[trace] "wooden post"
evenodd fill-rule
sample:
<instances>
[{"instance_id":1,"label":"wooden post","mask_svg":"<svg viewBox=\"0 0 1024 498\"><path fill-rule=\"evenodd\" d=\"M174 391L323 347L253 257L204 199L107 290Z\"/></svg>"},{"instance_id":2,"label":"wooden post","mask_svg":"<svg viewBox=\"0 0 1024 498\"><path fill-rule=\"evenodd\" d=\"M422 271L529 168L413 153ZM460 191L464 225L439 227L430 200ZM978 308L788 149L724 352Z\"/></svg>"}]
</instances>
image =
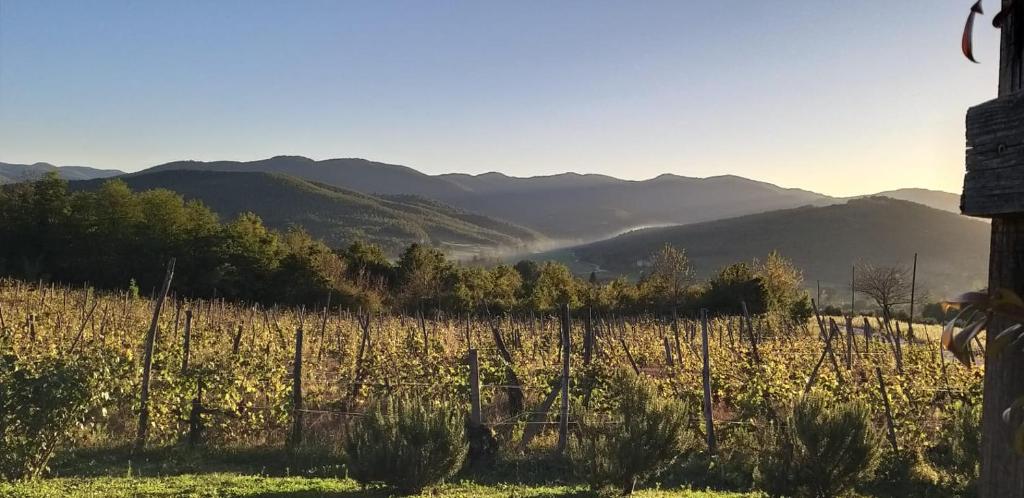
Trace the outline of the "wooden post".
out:
<instances>
[{"instance_id":1,"label":"wooden post","mask_svg":"<svg viewBox=\"0 0 1024 498\"><path fill-rule=\"evenodd\" d=\"M148 406L150 387L152 364L158 329L158 322L163 304L170 287L173 276L175 264L175 258L171 257L168 263L164 279L159 296L155 302L151 323L146 338L144 349L143 371L140 390L140 406L137 433L134 448L137 452L144 449L148 435L149 417L149 406Z\"/></svg>"},{"instance_id":2,"label":"wooden post","mask_svg":"<svg viewBox=\"0 0 1024 498\"><path fill-rule=\"evenodd\" d=\"M562 352L561 404L560 410L558 446L558 452L563 455L567 447L568 435L569 396L570 370L570 350L571 346L570 325L570 317L568 304L564 304L562 308L561 332Z\"/></svg>"},{"instance_id":3,"label":"wooden post","mask_svg":"<svg viewBox=\"0 0 1024 498\"><path fill-rule=\"evenodd\" d=\"M970 109L967 115L967 156L961 210L966 215L991 217L991 231L988 290L1008 289L1024 296L1024 215L1024 184L1021 180L1024 169L1024 157L1020 145L1024 131L1024 47L1024 1L1002 0L1004 19L1001 26L1001 38L998 98ZM1014 434L1023 420L1020 414L1013 416L1008 422L1003 420L1002 413L1024 394L1024 353L1018 348L1006 348L1000 355L986 355L983 394L981 469L978 492L981 498L1024 496L1024 458L1013 449ZM996 315L988 325L987 350L991 350L996 333L1012 325L1013 321Z\"/></svg>"},{"instance_id":4,"label":"wooden post","mask_svg":"<svg viewBox=\"0 0 1024 498\"><path fill-rule=\"evenodd\" d=\"M708 338L707 309L701 309L702 341L702 347L703 365L702 369L703 387L703 407L708 449L709 454L715 454L717 451L717 445L712 416L712 405L710 373L710 364Z\"/></svg>"},{"instance_id":5,"label":"wooden post","mask_svg":"<svg viewBox=\"0 0 1024 498\"><path fill-rule=\"evenodd\" d=\"M666 364L669 368L674 368L674 363L672 353L669 341L666 335L662 337L663 341L664 353L665 354Z\"/></svg>"},{"instance_id":6,"label":"wooden post","mask_svg":"<svg viewBox=\"0 0 1024 498\"><path fill-rule=\"evenodd\" d=\"M876 372L878 380L886 418L887 430L887 436L894 452L898 452L898 445L891 408L882 371L880 367L876 367Z\"/></svg>"},{"instance_id":7,"label":"wooden post","mask_svg":"<svg viewBox=\"0 0 1024 498\"><path fill-rule=\"evenodd\" d=\"M243 332L243 326L240 322L237 326L237 330L232 342L232 355L237 356L240 351L241 343Z\"/></svg>"},{"instance_id":8,"label":"wooden post","mask_svg":"<svg viewBox=\"0 0 1024 498\"><path fill-rule=\"evenodd\" d=\"M672 329L674 337L674 341L676 352L676 356L681 369L684 365L683 355L681 347L680 334L678 320L678 315L677 310L673 307L672 316Z\"/></svg>"},{"instance_id":9,"label":"wooden post","mask_svg":"<svg viewBox=\"0 0 1024 498\"><path fill-rule=\"evenodd\" d=\"M806 396L811 390L817 378L821 366L824 362L825 358L831 353L831 345L834 334L839 331L833 320L827 336L824 342L824 349L821 354L810 375L804 391L804 396ZM838 376L838 366L835 371ZM836 379L841 381L841 378Z\"/></svg>"},{"instance_id":10,"label":"wooden post","mask_svg":"<svg viewBox=\"0 0 1024 498\"><path fill-rule=\"evenodd\" d=\"M588 307L584 325L584 343L583 360L585 365L589 365L592 359L594 343L594 331L592 313L592 309Z\"/></svg>"},{"instance_id":11,"label":"wooden post","mask_svg":"<svg viewBox=\"0 0 1024 498\"><path fill-rule=\"evenodd\" d=\"M482 424L479 371L478 352L476 349L470 349L468 358L470 371L469 376L471 410L470 421L472 427L476 428Z\"/></svg>"},{"instance_id":12,"label":"wooden post","mask_svg":"<svg viewBox=\"0 0 1024 498\"><path fill-rule=\"evenodd\" d=\"M915 252L913 260L912 278L909 308L908 335L908 339L912 341L914 338L913 326L914 318L914 309L916 285L916 275L918 254Z\"/></svg>"},{"instance_id":13,"label":"wooden post","mask_svg":"<svg viewBox=\"0 0 1024 498\"><path fill-rule=\"evenodd\" d=\"M761 363L757 345L757 339L754 332L747 305L745 301L741 301L741 305L743 313L743 318L745 318L746 325L750 338L753 358L757 365ZM743 327L741 322L740 330L742 331Z\"/></svg>"},{"instance_id":14,"label":"wooden post","mask_svg":"<svg viewBox=\"0 0 1024 498\"><path fill-rule=\"evenodd\" d=\"M855 348L854 341L854 334L852 322L852 316L846 316L845 320L847 340L846 363L847 370L852 369L852 361Z\"/></svg>"},{"instance_id":15,"label":"wooden post","mask_svg":"<svg viewBox=\"0 0 1024 498\"><path fill-rule=\"evenodd\" d=\"M850 286L851 294L851 316L854 316L856 314L855 301L855 279L856 265L851 266L851 288Z\"/></svg>"},{"instance_id":16,"label":"wooden post","mask_svg":"<svg viewBox=\"0 0 1024 498\"><path fill-rule=\"evenodd\" d=\"M295 333L295 345L293 369L293 386L292 390L293 408L293 425L289 441L289 447L293 449L301 445L303 438L303 408L302 385L303 340L303 327L300 319L300 324Z\"/></svg>"},{"instance_id":17,"label":"wooden post","mask_svg":"<svg viewBox=\"0 0 1024 498\"><path fill-rule=\"evenodd\" d=\"M185 314L185 321L183 335L182 360L181 369L181 373L183 376L188 372L190 360L191 328L193 316L193 312L190 307Z\"/></svg>"}]
</instances>

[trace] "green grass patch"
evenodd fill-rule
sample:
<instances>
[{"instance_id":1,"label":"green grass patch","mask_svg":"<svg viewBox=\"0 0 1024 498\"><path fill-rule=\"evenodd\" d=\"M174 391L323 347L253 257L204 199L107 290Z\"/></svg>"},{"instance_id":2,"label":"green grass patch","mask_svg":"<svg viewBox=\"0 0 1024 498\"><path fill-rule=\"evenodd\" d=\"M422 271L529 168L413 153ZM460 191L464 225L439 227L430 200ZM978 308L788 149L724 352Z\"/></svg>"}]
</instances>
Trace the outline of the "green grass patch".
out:
<instances>
[{"instance_id":1,"label":"green grass patch","mask_svg":"<svg viewBox=\"0 0 1024 498\"><path fill-rule=\"evenodd\" d=\"M58 496L72 498L101 497L120 498L151 497L240 498L244 497L277 498L374 498L391 496L390 490L380 488L363 489L351 479L251 476L226 473L193 474L165 477L124 477L54 478L15 483L0 483L0 496L35 498ZM437 497L496 498L521 497L583 497L598 496L585 488L565 486L488 485L461 483L446 485L425 491L422 496ZM674 491L646 490L633 495L642 498L736 498L759 496L752 494L725 493L696 491Z\"/></svg>"}]
</instances>

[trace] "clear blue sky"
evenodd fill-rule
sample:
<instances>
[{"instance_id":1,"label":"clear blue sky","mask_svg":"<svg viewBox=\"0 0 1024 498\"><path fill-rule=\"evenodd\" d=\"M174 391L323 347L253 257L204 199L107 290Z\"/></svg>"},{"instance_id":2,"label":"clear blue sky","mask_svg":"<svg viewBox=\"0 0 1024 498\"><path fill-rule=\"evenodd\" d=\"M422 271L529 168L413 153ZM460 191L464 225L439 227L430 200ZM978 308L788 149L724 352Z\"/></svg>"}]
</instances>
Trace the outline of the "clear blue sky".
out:
<instances>
[{"instance_id":1,"label":"clear blue sky","mask_svg":"<svg viewBox=\"0 0 1024 498\"><path fill-rule=\"evenodd\" d=\"M977 52L983 64L971 65L959 53L959 37L970 0L742 1L401 1L68 1L0 0L0 161L88 165L133 170L176 159L254 159L292 153L316 158L359 157L408 165L429 173L501 171L518 177L577 170L640 180L667 172L696 177L730 173L833 194L856 194L910 185L959 192L963 171L963 119L966 108L995 96L997 33L989 24L997 2L988 1L989 15L979 21Z\"/></svg>"}]
</instances>

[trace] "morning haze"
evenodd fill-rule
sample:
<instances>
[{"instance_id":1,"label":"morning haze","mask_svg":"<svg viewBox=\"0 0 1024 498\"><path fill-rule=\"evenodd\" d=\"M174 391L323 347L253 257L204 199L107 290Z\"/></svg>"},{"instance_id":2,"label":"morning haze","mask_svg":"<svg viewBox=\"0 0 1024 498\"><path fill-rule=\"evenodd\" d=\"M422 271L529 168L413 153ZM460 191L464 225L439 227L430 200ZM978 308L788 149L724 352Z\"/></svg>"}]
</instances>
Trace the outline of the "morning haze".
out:
<instances>
[{"instance_id":1,"label":"morning haze","mask_svg":"<svg viewBox=\"0 0 1024 498\"><path fill-rule=\"evenodd\" d=\"M595 173L636 180L667 173L699 177L733 174L842 197L911 186L959 192L964 120L955 112L993 92L994 73L962 65L955 44L964 13L958 2L855 2L839 10L827 2L591 2L532 3L452 2L439 7L415 2L305 2L295 7L273 2L181 2L158 4L5 1L0 8L0 160L15 163L79 164L132 171L173 160L251 160L293 153L319 159L355 157L413 166L428 173L499 171L516 177L566 172ZM994 48L996 32L981 30L976 44Z\"/></svg>"}]
</instances>

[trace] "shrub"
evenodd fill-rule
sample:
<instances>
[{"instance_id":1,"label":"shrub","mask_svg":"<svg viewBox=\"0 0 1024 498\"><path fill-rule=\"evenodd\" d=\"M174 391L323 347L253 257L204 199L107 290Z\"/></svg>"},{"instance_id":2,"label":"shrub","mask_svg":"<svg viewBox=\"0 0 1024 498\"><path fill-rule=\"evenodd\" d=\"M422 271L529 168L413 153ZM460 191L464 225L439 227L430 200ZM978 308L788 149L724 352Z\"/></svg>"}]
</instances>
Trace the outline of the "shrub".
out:
<instances>
[{"instance_id":1,"label":"shrub","mask_svg":"<svg viewBox=\"0 0 1024 498\"><path fill-rule=\"evenodd\" d=\"M880 498L889 497L918 496L924 498L950 496L952 488L940 488L939 483L940 478L938 473L932 468L919 452L913 449L907 449L898 453L888 451L881 457L874 481L866 490L872 495Z\"/></svg>"},{"instance_id":2,"label":"shrub","mask_svg":"<svg viewBox=\"0 0 1024 498\"><path fill-rule=\"evenodd\" d=\"M944 421L936 447L930 452L931 460L943 470L944 478L966 489L973 489L979 476L980 463L981 419L981 405L958 405L951 413L948 419Z\"/></svg>"},{"instance_id":3,"label":"shrub","mask_svg":"<svg viewBox=\"0 0 1024 498\"><path fill-rule=\"evenodd\" d=\"M578 436L569 446L569 456L575 471L595 489L610 486L618 487L625 494L631 493L637 482L661 471L686 449L686 425L689 415L682 403L659 396L650 382L631 374L620 374L616 385L616 415L622 423L603 424L588 417L581 417Z\"/></svg>"},{"instance_id":4,"label":"shrub","mask_svg":"<svg viewBox=\"0 0 1024 498\"><path fill-rule=\"evenodd\" d=\"M768 435L769 443L760 461L755 478L762 489L773 496L827 497L838 496L848 492L859 482L870 477L877 464L880 451L878 439L871 426L870 415L867 406L861 402L835 403L815 393L799 401L795 406L788 420L771 430Z\"/></svg>"},{"instance_id":5,"label":"shrub","mask_svg":"<svg viewBox=\"0 0 1024 498\"><path fill-rule=\"evenodd\" d=\"M90 369L85 358L74 361L59 359L46 359L31 363L17 360L13 355L2 355L0 359L0 450L0 477L7 479L34 478L46 470L48 463L61 443L69 439L78 425L83 422L95 396Z\"/></svg>"},{"instance_id":6,"label":"shrub","mask_svg":"<svg viewBox=\"0 0 1024 498\"><path fill-rule=\"evenodd\" d=\"M450 406L426 398L410 397L398 397L378 402L352 427L345 444L350 476L364 484L382 482L395 488L402 494L415 494L454 475L464 462L468 450L462 416Z\"/></svg>"},{"instance_id":7,"label":"shrub","mask_svg":"<svg viewBox=\"0 0 1024 498\"><path fill-rule=\"evenodd\" d=\"M753 474L756 467L760 446L757 436L752 430L740 425L734 425L715 430L718 441L718 454L711 455L704 451L692 451L663 474L660 478L662 485L683 485L698 489L706 488L736 490L750 490L753 485Z\"/></svg>"}]
</instances>

